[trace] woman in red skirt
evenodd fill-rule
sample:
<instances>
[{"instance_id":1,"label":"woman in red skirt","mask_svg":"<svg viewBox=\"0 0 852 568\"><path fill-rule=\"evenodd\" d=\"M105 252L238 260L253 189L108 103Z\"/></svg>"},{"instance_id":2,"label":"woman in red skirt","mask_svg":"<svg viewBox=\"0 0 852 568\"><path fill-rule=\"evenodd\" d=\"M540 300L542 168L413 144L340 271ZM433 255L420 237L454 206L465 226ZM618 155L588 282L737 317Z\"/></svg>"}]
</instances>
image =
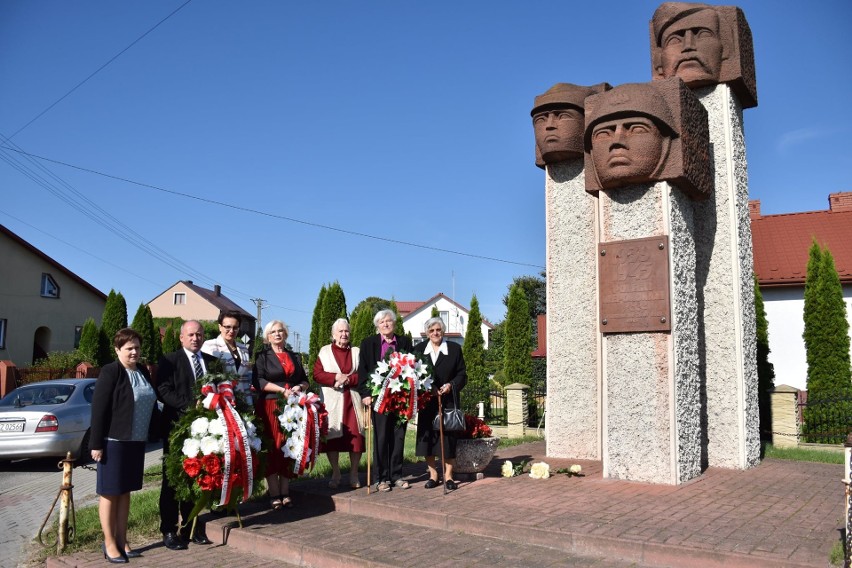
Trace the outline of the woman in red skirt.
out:
<instances>
[{"instance_id":1,"label":"woman in red skirt","mask_svg":"<svg viewBox=\"0 0 852 568\"><path fill-rule=\"evenodd\" d=\"M313 369L314 380L322 386L322 396L329 418L329 427L327 439L320 450L326 452L332 469L332 477L328 484L330 488L335 489L339 486L341 475L339 464L339 452L349 452L350 465L349 486L354 489L361 487L357 470L365 445L363 430L364 408L357 390L358 378L359 347L350 347L350 327L347 319L339 318L332 326L332 343L321 348Z\"/></svg>"},{"instance_id":2,"label":"woman in red skirt","mask_svg":"<svg viewBox=\"0 0 852 568\"><path fill-rule=\"evenodd\" d=\"M285 456L281 448L285 441L278 419L278 397L283 394L285 398L294 393L306 392L308 385L307 378L298 355L285 347L289 332L285 322L274 320L264 326L264 342L269 345L258 355L252 371L252 384L259 394L256 405L257 413L263 421L266 437L270 444L267 463L266 477L272 508L276 510L286 507L292 507L292 502L289 496L289 479L297 477L293 471L295 462Z\"/></svg>"}]
</instances>

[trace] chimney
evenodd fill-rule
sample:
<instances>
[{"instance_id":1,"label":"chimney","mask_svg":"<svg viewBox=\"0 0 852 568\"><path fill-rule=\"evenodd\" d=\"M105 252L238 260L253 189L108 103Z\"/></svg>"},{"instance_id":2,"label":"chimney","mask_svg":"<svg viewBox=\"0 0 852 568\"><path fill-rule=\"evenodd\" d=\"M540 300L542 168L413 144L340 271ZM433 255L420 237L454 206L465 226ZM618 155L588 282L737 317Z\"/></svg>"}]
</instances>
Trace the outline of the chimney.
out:
<instances>
[{"instance_id":1,"label":"chimney","mask_svg":"<svg viewBox=\"0 0 852 568\"><path fill-rule=\"evenodd\" d=\"M848 211L852 211L852 192L841 192L829 194L829 204L831 212Z\"/></svg>"},{"instance_id":2,"label":"chimney","mask_svg":"<svg viewBox=\"0 0 852 568\"><path fill-rule=\"evenodd\" d=\"M221 296L221 286L217 284L215 285L214 286L214 293L217 297Z\"/></svg>"},{"instance_id":3,"label":"chimney","mask_svg":"<svg viewBox=\"0 0 852 568\"><path fill-rule=\"evenodd\" d=\"M761 218L761 211L760 200L750 200L748 203L749 213L750 219L757 219Z\"/></svg>"},{"instance_id":4,"label":"chimney","mask_svg":"<svg viewBox=\"0 0 852 568\"><path fill-rule=\"evenodd\" d=\"M185 283L189 285L193 285L193 281L191 280L186 280Z\"/></svg>"}]
</instances>

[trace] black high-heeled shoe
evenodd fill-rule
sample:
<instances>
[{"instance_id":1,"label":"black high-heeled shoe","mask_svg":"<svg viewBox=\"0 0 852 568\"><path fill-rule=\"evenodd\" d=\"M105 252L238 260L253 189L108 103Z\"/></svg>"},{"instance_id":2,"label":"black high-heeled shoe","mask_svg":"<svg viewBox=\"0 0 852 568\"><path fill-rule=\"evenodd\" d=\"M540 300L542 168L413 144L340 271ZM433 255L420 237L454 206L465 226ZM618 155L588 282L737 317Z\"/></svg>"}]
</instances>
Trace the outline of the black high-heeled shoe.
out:
<instances>
[{"instance_id":1,"label":"black high-heeled shoe","mask_svg":"<svg viewBox=\"0 0 852 568\"><path fill-rule=\"evenodd\" d=\"M130 558L139 558L143 556L144 555L140 552L136 550L129 550L125 549L123 553L124 556L129 559Z\"/></svg>"},{"instance_id":2,"label":"black high-heeled shoe","mask_svg":"<svg viewBox=\"0 0 852 568\"><path fill-rule=\"evenodd\" d=\"M122 554L117 557L111 557L107 555L105 543L102 543L102 549L104 557L109 563L129 563L127 557Z\"/></svg>"}]
</instances>

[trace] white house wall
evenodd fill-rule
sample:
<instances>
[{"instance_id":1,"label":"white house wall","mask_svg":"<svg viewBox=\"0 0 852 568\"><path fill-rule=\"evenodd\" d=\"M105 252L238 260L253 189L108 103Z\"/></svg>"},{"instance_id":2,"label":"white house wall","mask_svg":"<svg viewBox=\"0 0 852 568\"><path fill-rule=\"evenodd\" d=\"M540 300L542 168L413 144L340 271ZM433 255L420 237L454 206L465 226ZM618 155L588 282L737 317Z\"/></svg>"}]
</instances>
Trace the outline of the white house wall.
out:
<instances>
[{"instance_id":1,"label":"white house wall","mask_svg":"<svg viewBox=\"0 0 852 568\"><path fill-rule=\"evenodd\" d=\"M411 313L404 319L403 324L405 331L411 333L415 343L422 339L423 326L431 317L432 306L437 306L438 312L448 312L448 317L446 323L447 327L446 334L460 334L463 339L467 327L469 312L457 306L445 298L440 298L436 301L423 306L418 310ZM488 326L483 323L481 327L485 348L488 349ZM456 340L456 338L448 337L448 340ZM459 344L464 340L457 340Z\"/></svg>"},{"instance_id":2,"label":"white house wall","mask_svg":"<svg viewBox=\"0 0 852 568\"><path fill-rule=\"evenodd\" d=\"M770 362L774 364L775 376L775 385L787 385L802 390L806 390L807 367L805 347L803 339L804 323L803 317L804 303L804 287L782 287L780 288L765 288L761 290L767 317L769 334ZM847 318L852 328L852 286L843 286L843 296L846 304Z\"/></svg>"}]
</instances>

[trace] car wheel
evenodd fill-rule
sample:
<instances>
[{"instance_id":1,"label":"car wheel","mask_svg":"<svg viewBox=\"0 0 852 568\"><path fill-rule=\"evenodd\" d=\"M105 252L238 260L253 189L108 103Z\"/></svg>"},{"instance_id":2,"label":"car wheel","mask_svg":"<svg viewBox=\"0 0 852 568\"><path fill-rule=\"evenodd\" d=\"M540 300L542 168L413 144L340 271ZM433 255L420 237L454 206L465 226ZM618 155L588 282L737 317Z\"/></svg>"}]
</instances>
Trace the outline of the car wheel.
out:
<instances>
[{"instance_id":1,"label":"car wheel","mask_svg":"<svg viewBox=\"0 0 852 568\"><path fill-rule=\"evenodd\" d=\"M85 434L78 450L74 456L78 462L83 463L90 461L91 457L89 449L90 431L91 430L87 430Z\"/></svg>"}]
</instances>

